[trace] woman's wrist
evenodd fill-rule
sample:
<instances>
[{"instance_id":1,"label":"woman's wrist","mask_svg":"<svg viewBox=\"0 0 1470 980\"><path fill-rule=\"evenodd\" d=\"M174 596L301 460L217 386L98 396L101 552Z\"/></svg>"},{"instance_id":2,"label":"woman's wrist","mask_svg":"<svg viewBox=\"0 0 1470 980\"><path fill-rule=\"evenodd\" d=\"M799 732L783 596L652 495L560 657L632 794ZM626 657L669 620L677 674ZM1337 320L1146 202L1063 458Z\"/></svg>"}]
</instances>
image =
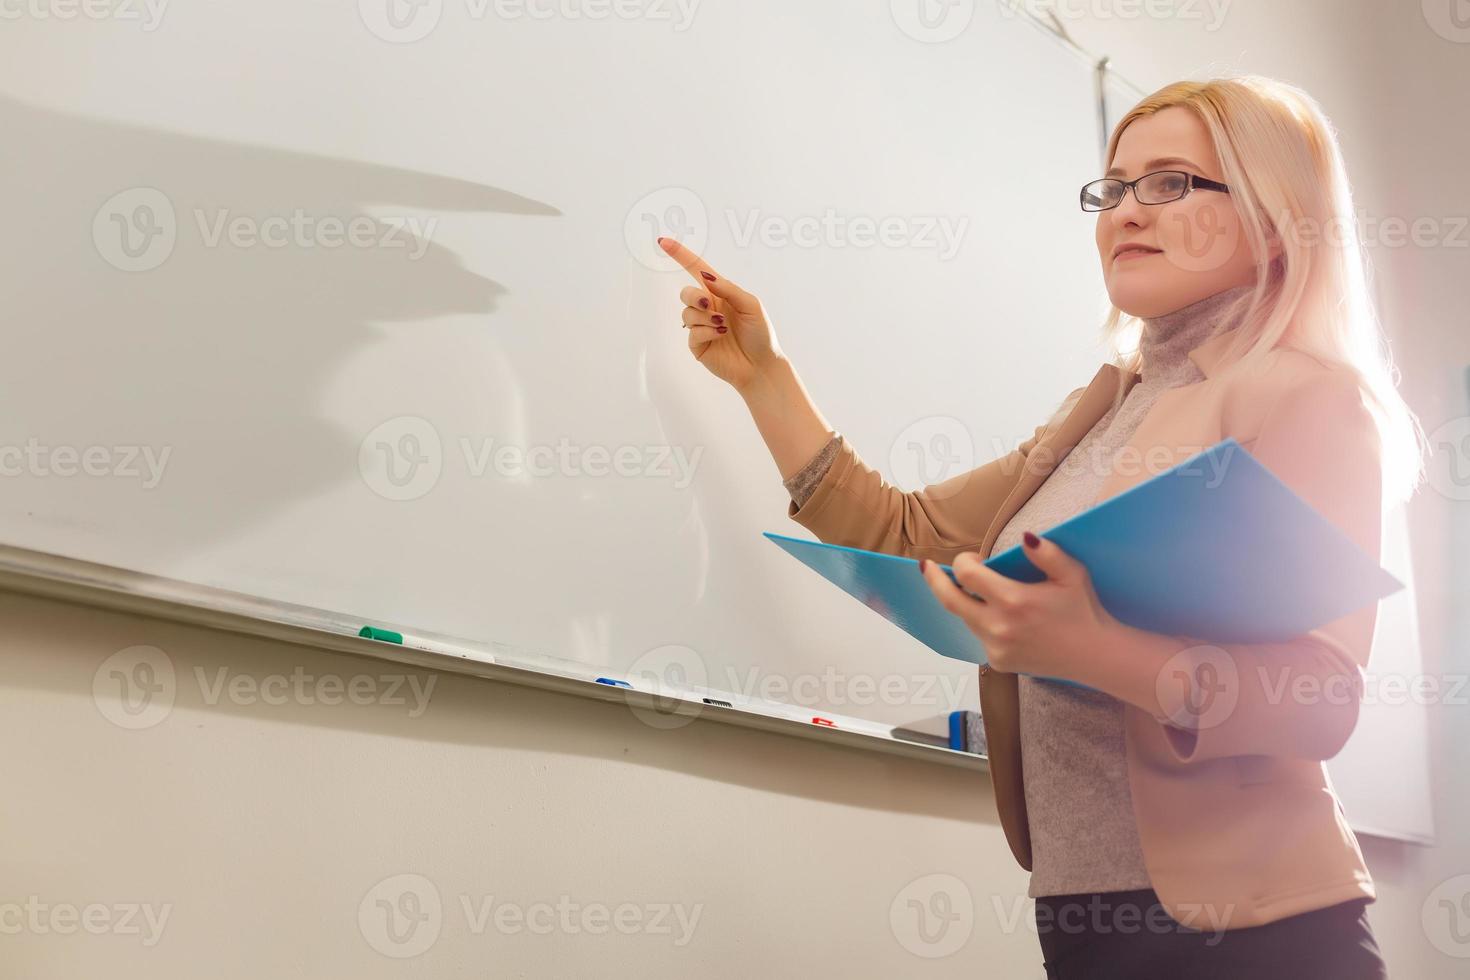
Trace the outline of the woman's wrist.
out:
<instances>
[{"instance_id":1,"label":"woman's wrist","mask_svg":"<svg viewBox=\"0 0 1470 980\"><path fill-rule=\"evenodd\" d=\"M1166 716L1167 707L1161 704L1161 681L1166 682L1170 663L1185 646L1177 638L1132 627L1112 619L1103 629L1096 644L1076 658L1068 677L1146 711L1155 718Z\"/></svg>"},{"instance_id":2,"label":"woman's wrist","mask_svg":"<svg viewBox=\"0 0 1470 980\"><path fill-rule=\"evenodd\" d=\"M771 365L739 390L776 464L784 482L796 474L832 439L833 431L811 400L790 362L778 355Z\"/></svg>"},{"instance_id":3,"label":"woman's wrist","mask_svg":"<svg viewBox=\"0 0 1470 980\"><path fill-rule=\"evenodd\" d=\"M764 365L757 369L746 383L736 389L749 406L752 402L767 404L779 400L788 393L782 389L789 389L796 380L796 373L794 368L784 355L775 355Z\"/></svg>"}]
</instances>

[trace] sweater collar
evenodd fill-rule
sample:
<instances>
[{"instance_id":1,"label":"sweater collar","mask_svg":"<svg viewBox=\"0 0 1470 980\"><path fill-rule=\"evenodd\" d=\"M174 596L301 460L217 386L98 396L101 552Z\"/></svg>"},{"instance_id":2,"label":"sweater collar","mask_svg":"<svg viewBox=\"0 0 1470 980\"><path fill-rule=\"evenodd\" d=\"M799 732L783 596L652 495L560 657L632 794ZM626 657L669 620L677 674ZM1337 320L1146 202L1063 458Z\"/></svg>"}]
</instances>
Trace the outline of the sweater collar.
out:
<instances>
[{"instance_id":1,"label":"sweater collar","mask_svg":"<svg viewBox=\"0 0 1470 980\"><path fill-rule=\"evenodd\" d=\"M1167 363L1187 356L1207 378L1218 371L1229 346L1236 340L1240 318L1248 307L1254 284L1245 284L1218 292L1180 309L1158 317L1144 319L1140 341L1140 350L1154 355L1157 362ZM1151 372L1146 364L1143 372Z\"/></svg>"}]
</instances>

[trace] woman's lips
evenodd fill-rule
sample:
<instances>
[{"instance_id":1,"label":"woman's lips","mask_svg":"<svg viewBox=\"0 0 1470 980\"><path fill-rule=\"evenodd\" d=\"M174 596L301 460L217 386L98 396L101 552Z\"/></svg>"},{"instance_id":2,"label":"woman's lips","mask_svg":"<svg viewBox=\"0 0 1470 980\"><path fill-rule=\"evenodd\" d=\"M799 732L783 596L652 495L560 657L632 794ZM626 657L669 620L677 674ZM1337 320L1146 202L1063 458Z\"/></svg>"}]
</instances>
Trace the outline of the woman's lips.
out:
<instances>
[{"instance_id":1,"label":"woman's lips","mask_svg":"<svg viewBox=\"0 0 1470 980\"><path fill-rule=\"evenodd\" d=\"M1115 262L1120 262L1132 259L1154 255L1162 253L1159 251L1145 251L1137 249L1129 249L1116 256Z\"/></svg>"}]
</instances>

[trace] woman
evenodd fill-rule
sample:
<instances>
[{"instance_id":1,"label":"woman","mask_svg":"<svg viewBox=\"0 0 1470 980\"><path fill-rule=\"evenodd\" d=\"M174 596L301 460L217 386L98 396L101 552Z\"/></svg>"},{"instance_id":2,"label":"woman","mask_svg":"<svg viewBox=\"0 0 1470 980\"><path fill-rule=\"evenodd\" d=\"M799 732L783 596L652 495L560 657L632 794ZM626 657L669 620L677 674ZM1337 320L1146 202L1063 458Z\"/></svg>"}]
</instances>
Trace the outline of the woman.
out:
<instances>
[{"instance_id":1,"label":"woman","mask_svg":"<svg viewBox=\"0 0 1470 980\"><path fill-rule=\"evenodd\" d=\"M1047 977L1330 977L1341 980L1387 976L1365 913L1374 886L1324 769L1354 728L1376 615L1375 604L1284 643L1217 645L1125 627L1101 608L1085 567L1036 533L1230 436L1377 559L1383 505L1411 496L1421 477L1423 434L1398 392L1369 300L1348 183L1333 131L1314 100L1298 89L1269 79L1247 77L1170 85L1134 107L1111 134L1106 177L1082 188L1082 209L1096 214L1096 243L1113 309L1103 329L1115 345L1126 327L1139 326L1138 347L1104 366L1015 451L978 469L907 494L888 484L827 424L779 348L759 301L670 238L660 244L697 278L681 292L690 350L702 365L740 391L793 496L787 515L827 542L914 557L938 599L980 637L991 661L980 678L996 800L1011 848L1030 878ZM1048 580L1025 585L988 570L982 561L1020 541ZM1090 690L1017 674L1071 678ZM935 563L951 563L960 589Z\"/></svg>"}]
</instances>

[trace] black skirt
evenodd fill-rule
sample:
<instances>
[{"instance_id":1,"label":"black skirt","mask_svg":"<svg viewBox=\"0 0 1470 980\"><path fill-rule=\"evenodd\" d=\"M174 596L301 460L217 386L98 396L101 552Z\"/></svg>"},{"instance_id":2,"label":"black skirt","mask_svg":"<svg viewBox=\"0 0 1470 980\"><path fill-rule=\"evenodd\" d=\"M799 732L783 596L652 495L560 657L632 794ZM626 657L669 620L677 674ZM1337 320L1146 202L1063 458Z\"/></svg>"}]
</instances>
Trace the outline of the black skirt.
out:
<instances>
[{"instance_id":1,"label":"black skirt","mask_svg":"<svg viewBox=\"0 0 1470 980\"><path fill-rule=\"evenodd\" d=\"M1289 978L1295 980L1320 977L1335 980L1385 980L1387 972L1366 916L1367 897L1293 915L1264 925L1230 929L1227 917L1182 915L1191 920L1187 926L1168 915L1152 889L1043 897L1036 898L1036 923L1048 980L1217 980Z\"/></svg>"}]
</instances>

